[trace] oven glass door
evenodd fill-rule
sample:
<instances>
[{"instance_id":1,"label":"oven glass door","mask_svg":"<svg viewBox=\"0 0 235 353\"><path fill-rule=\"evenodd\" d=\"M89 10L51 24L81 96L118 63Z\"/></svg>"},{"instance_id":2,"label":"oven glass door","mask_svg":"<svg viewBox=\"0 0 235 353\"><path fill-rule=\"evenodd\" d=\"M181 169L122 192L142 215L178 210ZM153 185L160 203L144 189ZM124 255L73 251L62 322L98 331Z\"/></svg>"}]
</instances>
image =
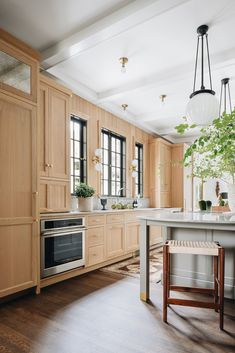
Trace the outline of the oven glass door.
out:
<instances>
[{"instance_id":1,"label":"oven glass door","mask_svg":"<svg viewBox=\"0 0 235 353\"><path fill-rule=\"evenodd\" d=\"M42 238L43 242L42 246L43 252L43 274L42 272L43 277L77 267L84 265L84 231L79 230L77 231L63 232L49 235L45 234Z\"/></svg>"}]
</instances>

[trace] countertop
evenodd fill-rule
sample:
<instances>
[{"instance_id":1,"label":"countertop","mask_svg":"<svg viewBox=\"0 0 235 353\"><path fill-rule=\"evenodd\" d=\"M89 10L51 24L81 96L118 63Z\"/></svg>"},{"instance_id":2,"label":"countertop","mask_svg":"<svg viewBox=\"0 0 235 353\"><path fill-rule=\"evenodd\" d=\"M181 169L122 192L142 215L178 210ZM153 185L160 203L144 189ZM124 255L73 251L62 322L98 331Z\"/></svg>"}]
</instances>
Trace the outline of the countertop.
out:
<instances>
[{"instance_id":1,"label":"countertop","mask_svg":"<svg viewBox=\"0 0 235 353\"><path fill-rule=\"evenodd\" d=\"M175 212L180 212L182 208L137 208L135 209L109 209L102 211L104 210L95 210L88 212L81 212L77 210L73 211L63 212L49 212L41 213L40 215L42 219L45 218L54 216L55 217L64 217L68 216L70 217L74 215L75 216L84 215L84 216L88 215L116 213L131 212L146 212L150 211L155 213L156 212L160 212L158 213L165 212L167 211L168 213Z\"/></svg>"},{"instance_id":2,"label":"countertop","mask_svg":"<svg viewBox=\"0 0 235 353\"><path fill-rule=\"evenodd\" d=\"M174 213L165 211L167 212L156 212L152 215L137 217L141 220L155 221L161 223L182 223L203 224L222 224L235 225L235 213L229 212L220 213L216 212L182 212Z\"/></svg>"}]
</instances>

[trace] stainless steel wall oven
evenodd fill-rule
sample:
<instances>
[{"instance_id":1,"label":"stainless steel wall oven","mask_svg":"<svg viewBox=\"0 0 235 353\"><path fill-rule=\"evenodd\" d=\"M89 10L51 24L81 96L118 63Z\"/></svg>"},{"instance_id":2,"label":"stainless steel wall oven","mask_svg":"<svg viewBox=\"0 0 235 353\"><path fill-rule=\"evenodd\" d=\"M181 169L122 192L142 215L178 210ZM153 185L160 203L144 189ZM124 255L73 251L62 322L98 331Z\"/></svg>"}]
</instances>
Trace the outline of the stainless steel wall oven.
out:
<instances>
[{"instance_id":1,"label":"stainless steel wall oven","mask_svg":"<svg viewBox=\"0 0 235 353\"><path fill-rule=\"evenodd\" d=\"M80 267L85 265L85 220L83 216L79 218L49 219L41 221L41 278L49 276L72 269Z\"/></svg>"}]
</instances>

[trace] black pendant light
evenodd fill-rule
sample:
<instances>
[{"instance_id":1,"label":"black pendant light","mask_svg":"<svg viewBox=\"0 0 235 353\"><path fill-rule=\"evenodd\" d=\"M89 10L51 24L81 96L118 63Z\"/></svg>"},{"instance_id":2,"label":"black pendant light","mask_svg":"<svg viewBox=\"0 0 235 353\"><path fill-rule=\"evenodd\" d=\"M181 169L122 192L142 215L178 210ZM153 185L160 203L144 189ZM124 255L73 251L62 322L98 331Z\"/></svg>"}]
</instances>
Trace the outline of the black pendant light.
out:
<instances>
[{"instance_id":1,"label":"black pendant light","mask_svg":"<svg viewBox=\"0 0 235 353\"><path fill-rule=\"evenodd\" d=\"M194 76L193 91L190 96L190 100L187 106L187 116L195 123L199 125L204 125L208 123L212 120L217 117L218 113L218 102L215 96L215 93L212 88L212 83L210 61L208 39L208 31L209 27L206 25L201 25L197 30L198 37L197 41L196 58ZM200 55L201 65L200 84L199 89L196 89L199 53L200 50L201 57ZM208 71L209 84L210 85L206 86L205 81L205 64L207 61ZM204 55L206 51L206 61Z\"/></svg>"},{"instance_id":2,"label":"black pendant light","mask_svg":"<svg viewBox=\"0 0 235 353\"><path fill-rule=\"evenodd\" d=\"M231 95L230 93L229 78L225 78L221 80L221 86L220 99L219 112L219 116L220 116L224 113L230 113L232 112ZM222 107L223 104L223 109Z\"/></svg>"}]
</instances>

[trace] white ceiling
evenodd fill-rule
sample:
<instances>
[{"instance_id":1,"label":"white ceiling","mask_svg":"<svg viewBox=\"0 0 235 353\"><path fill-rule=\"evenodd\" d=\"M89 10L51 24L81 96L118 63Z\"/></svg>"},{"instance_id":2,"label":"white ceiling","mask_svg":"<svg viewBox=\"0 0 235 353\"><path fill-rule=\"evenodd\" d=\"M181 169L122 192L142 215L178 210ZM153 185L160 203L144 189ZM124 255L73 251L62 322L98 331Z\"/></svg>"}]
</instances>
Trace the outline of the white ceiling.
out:
<instances>
[{"instance_id":1,"label":"white ceiling","mask_svg":"<svg viewBox=\"0 0 235 353\"><path fill-rule=\"evenodd\" d=\"M235 43L233 34L235 22L235 0L138 0L134 1L102 0L49 0L45 1L27 0L0 0L0 23L2 27L34 47L42 51L43 58L42 67L72 88L76 93L121 117L133 122L149 131L164 135L172 140L179 140L174 128L185 114L185 109L192 86L196 44L196 28L202 24L209 24L209 41L212 69L213 88L219 99L220 81L223 77L231 77L231 94L233 99L235 92ZM118 58L126 55L129 59L126 75L121 73ZM121 109L123 103L128 103L128 111L125 117ZM160 94L168 94L164 106L160 103Z\"/></svg>"}]
</instances>

